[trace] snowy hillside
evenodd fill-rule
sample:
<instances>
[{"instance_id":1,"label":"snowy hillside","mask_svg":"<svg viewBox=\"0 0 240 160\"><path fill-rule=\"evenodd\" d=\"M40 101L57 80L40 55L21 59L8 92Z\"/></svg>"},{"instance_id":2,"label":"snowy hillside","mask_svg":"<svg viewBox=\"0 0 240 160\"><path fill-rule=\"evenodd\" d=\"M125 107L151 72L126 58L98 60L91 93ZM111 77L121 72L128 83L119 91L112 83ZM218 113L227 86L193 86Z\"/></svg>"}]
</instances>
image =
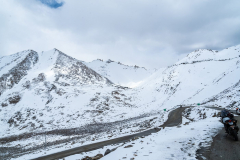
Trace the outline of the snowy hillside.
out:
<instances>
[{"instance_id":1,"label":"snowy hillside","mask_svg":"<svg viewBox=\"0 0 240 160\"><path fill-rule=\"evenodd\" d=\"M125 65L119 62L115 62L109 59L108 61L104 61L99 59L88 63L85 63L86 65L102 75L102 76L106 77L111 80L114 84L118 84L119 85L128 87L133 88L140 84L142 81L144 79L150 76L154 71L155 70L148 70L142 67L135 66L131 66Z\"/></svg>"},{"instance_id":2,"label":"snowy hillside","mask_svg":"<svg viewBox=\"0 0 240 160\"><path fill-rule=\"evenodd\" d=\"M1 95L0 104L0 123L1 127L0 136L0 141L12 149L12 156L19 156L27 152L41 149L44 144L38 137L47 133L50 140L49 146L54 148L56 144L61 145L69 141L69 137L77 139L78 143L89 142L89 137L92 139L101 139L107 135L112 136L112 130L119 130L119 124L123 130L130 126L134 126L131 130L131 132L141 131L152 126L150 122L154 115L163 116L163 113L146 113L140 108L134 104L135 99L132 95L132 90L121 86L115 85L109 80L88 67L80 61L66 55L56 49L50 51L39 53L32 51L26 51L7 57L9 62L15 62L16 58L18 61L12 65L4 63L9 69L1 68L6 72L1 72L2 85L7 84ZM153 123L158 124L162 123L165 119L158 119ZM121 134L126 134L130 130L121 131ZM5 147L4 153L10 153ZM21 59L22 54L26 57ZM15 75L20 75L16 79ZM115 132L114 135L120 134Z\"/></svg>"},{"instance_id":3,"label":"snowy hillside","mask_svg":"<svg viewBox=\"0 0 240 160\"><path fill-rule=\"evenodd\" d=\"M208 104L207 100L215 96L215 103L210 103L220 105L219 101L223 101L219 94L223 96L228 93L228 99L225 104L226 105L232 104L234 102L235 106L239 105L239 90L236 88L239 88L240 72L240 45L238 46L232 47L218 52L209 50L199 50L191 53L186 57L181 60L175 64L157 72L143 82L143 84L136 89L137 94L136 95L140 101L135 105L146 107L151 106L151 109L171 108L177 105L196 105L197 103L201 103ZM225 91L226 88L229 91Z\"/></svg>"},{"instance_id":4,"label":"snowy hillside","mask_svg":"<svg viewBox=\"0 0 240 160\"><path fill-rule=\"evenodd\" d=\"M38 130L44 127L56 128L60 125L61 127L75 124L79 125L86 122L82 118L87 117L86 121L90 122L93 120L91 116L93 114L97 114L105 104L94 104L94 101L98 101L98 97L107 96L110 103L113 95L112 90L118 90L118 88L112 86L112 82L105 78L86 66L82 62L72 58L55 49L47 52L38 53L33 51L26 51L12 55L12 56L1 58L1 61L6 63L1 64L1 86L1 100L0 98L1 110L0 114L1 120L0 122L2 127L1 134L3 136L34 130ZM72 119L78 119L78 121L70 121L73 123L66 123ZM103 98L102 98L104 102L107 101ZM76 114L75 118L71 117Z\"/></svg>"},{"instance_id":5,"label":"snowy hillside","mask_svg":"<svg viewBox=\"0 0 240 160\"><path fill-rule=\"evenodd\" d=\"M64 147L70 145L68 142L74 141L76 145L93 143L92 141L100 141L104 139L138 132L161 125L167 118L170 111L180 106L192 106L196 104L235 107L240 106L240 73L240 45L219 51L207 50L198 50L191 53L181 60L172 65L165 68L161 68L153 72L143 68L128 66L111 61L105 61L98 60L88 63L73 58L56 49L46 52L38 53L32 50L20 52L13 55L0 58L0 123L1 127L0 136L0 140L4 146L12 147L13 156L20 156L25 153L39 151L45 145L43 140L38 136L48 135L48 144L49 150ZM10 153L5 147L4 153Z\"/></svg>"},{"instance_id":6,"label":"snowy hillside","mask_svg":"<svg viewBox=\"0 0 240 160\"><path fill-rule=\"evenodd\" d=\"M1 108L0 111L0 123L1 127L0 136L0 141L9 147L13 147L14 156L18 156L30 150L34 150L42 148L43 142L37 136L47 133L54 137L49 144L51 147L57 144L61 145L69 140L69 134L74 138L78 138L79 143L83 141L89 141L89 136L104 137L107 132L110 136L112 134L111 130L119 129L119 123L123 128L127 128L131 125L135 125L135 131L139 131L151 126L145 117L149 119L153 118L150 113L145 113L133 103L136 100L131 95L131 89L113 84L110 80L104 77L88 67L80 61L69 56L56 49L50 51L39 53L31 50L18 53L11 56L1 58L1 85L5 87L1 90L0 101ZM10 153L7 150L2 153ZM20 146L15 147L17 142ZM24 147L25 151L21 151ZM15 140L17 136L18 141ZM137 126L141 124L141 127Z\"/></svg>"}]
</instances>

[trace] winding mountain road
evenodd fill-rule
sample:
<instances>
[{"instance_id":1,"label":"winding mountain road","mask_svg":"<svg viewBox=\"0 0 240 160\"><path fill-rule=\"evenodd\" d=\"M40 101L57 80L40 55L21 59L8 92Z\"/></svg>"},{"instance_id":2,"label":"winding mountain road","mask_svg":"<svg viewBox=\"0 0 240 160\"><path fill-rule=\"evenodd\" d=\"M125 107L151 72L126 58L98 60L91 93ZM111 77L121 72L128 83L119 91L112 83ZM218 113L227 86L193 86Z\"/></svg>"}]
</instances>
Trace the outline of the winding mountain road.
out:
<instances>
[{"instance_id":1,"label":"winding mountain road","mask_svg":"<svg viewBox=\"0 0 240 160\"><path fill-rule=\"evenodd\" d=\"M227 136L227 137L223 126L223 128L213 139L211 146L199 149L198 152L200 152L201 156L197 156L196 158L200 160L206 159L213 160L240 160L240 141L234 141L232 137L231 136ZM155 133L159 131L161 129L157 128L156 129L152 129L144 131L143 132L130 135L105 141L74 148L60 152L40 157L33 159L36 160L46 160L58 159L66 157L71 155L78 154L82 152L86 152L98 149L103 147L107 145L109 145L126 142L137 137L146 136L150 135L151 133ZM176 126L182 123L182 113L185 109L190 107L180 107L170 112L168 119L164 124L159 127L171 127ZM218 110L222 110L221 108L211 107L207 107L205 108L210 108ZM236 116L235 119L237 119L240 123L240 116Z\"/></svg>"},{"instance_id":2,"label":"winding mountain road","mask_svg":"<svg viewBox=\"0 0 240 160\"><path fill-rule=\"evenodd\" d=\"M63 158L71 155L78 154L82 152L86 152L98 149L104 147L104 146L114 144L126 142L137 137L146 136L150 135L151 133L155 133L159 131L161 129L155 128L157 129L152 129L144 131L143 132L130 135L113 139L101 142L95 143L74 148L60 152L44 156L33 159L34 160L50 160ZM159 127L169 127L176 126L182 123L182 113L187 107L180 107L170 112L169 115L168 120L162 125Z\"/></svg>"}]
</instances>

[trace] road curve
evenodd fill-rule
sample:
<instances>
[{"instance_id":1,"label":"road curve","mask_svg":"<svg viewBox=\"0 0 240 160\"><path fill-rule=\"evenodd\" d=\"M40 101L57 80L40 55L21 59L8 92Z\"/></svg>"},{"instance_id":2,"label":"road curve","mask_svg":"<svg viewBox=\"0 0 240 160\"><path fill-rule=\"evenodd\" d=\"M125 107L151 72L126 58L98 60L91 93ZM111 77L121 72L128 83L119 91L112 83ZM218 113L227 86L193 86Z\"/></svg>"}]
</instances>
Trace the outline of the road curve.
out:
<instances>
[{"instance_id":1,"label":"road curve","mask_svg":"<svg viewBox=\"0 0 240 160\"><path fill-rule=\"evenodd\" d=\"M109 140L104 141L87 145L82 146L59 152L52 154L40 157L33 159L34 160L47 160L45 159L51 160L63 158L71 155L78 154L82 152L86 152L98 149L103 147L107 145L109 145L126 142L134 138L143 136L147 136L151 134L151 133L155 133L159 131L159 129L151 129L142 132L126 136ZM162 125L159 127L169 127L176 126L182 123L182 113L187 107L181 107L174 110L169 113L168 120Z\"/></svg>"}]
</instances>

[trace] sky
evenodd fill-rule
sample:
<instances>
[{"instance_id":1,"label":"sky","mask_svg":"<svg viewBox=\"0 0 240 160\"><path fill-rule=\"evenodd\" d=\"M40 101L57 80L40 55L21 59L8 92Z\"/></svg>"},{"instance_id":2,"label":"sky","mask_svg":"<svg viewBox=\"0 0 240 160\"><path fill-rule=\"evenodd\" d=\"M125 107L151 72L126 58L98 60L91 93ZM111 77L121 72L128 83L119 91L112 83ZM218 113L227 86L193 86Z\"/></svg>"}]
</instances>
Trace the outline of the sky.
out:
<instances>
[{"instance_id":1,"label":"sky","mask_svg":"<svg viewBox=\"0 0 240 160\"><path fill-rule=\"evenodd\" d=\"M47 51L56 48L65 53L75 58L88 62L97 59L109 60L108 59L130 65L136 65L148 68L156 68L165 67L174 63L191 52L197 49L208 49L221 50L228 47L240 44L240 0L234 0L229 1L223 0L123 0L87 0L0 0L0 57L16 53L28 49L32 49L38 52Z\"/></svg>"}]
</instances>

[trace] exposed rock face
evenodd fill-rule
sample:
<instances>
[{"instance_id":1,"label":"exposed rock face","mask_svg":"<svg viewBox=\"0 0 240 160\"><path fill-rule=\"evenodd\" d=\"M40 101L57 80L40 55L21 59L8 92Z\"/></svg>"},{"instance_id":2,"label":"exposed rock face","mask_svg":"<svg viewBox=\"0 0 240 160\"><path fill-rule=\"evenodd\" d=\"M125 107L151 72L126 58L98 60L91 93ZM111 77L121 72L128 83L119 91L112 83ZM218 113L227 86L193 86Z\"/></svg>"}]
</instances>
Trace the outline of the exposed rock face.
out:
<instances>
[{"instance_id":1,"label":"exposed rock face","mask_svg":"<svg viewBox=\"0 0 240 160\"><path fill-rule=\"evenodd\" d=\"M44 73L40 73L37 78L34 78L33 81L35 83L37 83L45 81L46 77L45 79L45 74Z\"/></svg>"},{"instance_id":2,"label":"exposed rock face","mask_svg":"<svg viewBox=\"0 0 240 160\"><path fill-rule=\"evenodd\" d=\"M19 95L15 95L15 96L9 98L9 103L11 104L15 104L19 102L21 98Z\"/></svg>"},{"instance_id":3,"label":"exposed rock face","mask_svg":"<svg viewBox=\"0 0 240 160\"><path fill-rule=\"evenodd\" d=\"M31 86L31 84L29 80L26 81L26 82L22 84L22 88L23 87L27 89L29 89Z\"/></svg>"},{"instance_id":4,"label":"exposed rock face","mask_svg":"<svg viewBox=\"0 0 240 160\"><path fill-rule=\"evenodd\" d=\"M10 69L8 73L4 74L0 77L0 96L1 96L3 92L7 89L11 89L14 85L19 83L19 82L23 77L27 75L29 69L30 70L38 61L38 56L37 52L33 51L34 50L29 50L29 52L25 59L19 63L14 67L11 69Z\"/></svg>"},{"instance_id":5,"label":"exposed rock face","mask_svg":"<svg viewBox=\"0 0 240 160\"><path fill-rule=\"evenodd\" d=\"M60 51L56 50L56 51L60 52L59 53L54 69L56 76L56 81L61 81L61 79L70 79L76 81L72 83L89 84L94 84L98 83L107 84L112 84L112 82L106 78L102 76L90 68L88 67L80 61L73 58L65 54Z\"/></svg>"}]
</instances>

